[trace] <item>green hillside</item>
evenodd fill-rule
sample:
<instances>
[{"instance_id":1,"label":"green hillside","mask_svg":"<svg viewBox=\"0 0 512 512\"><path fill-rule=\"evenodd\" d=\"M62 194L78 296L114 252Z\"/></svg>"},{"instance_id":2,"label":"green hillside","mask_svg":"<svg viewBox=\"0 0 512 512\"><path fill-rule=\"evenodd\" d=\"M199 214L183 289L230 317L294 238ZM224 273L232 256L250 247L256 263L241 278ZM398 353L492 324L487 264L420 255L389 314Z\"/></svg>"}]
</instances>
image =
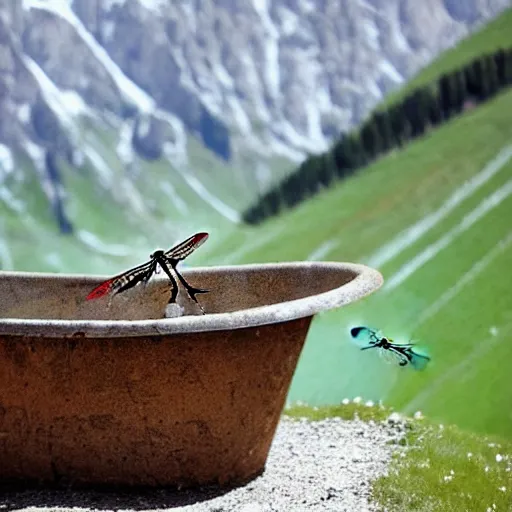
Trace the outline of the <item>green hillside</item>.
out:
<instances>
[{"instance_id":1,"label":"green hillside","mask_svg":"<svg viewBox=\"0 0 512 512\"><path fill-rule=\"evenodd\" d=\"M127 169L117 154L116 148L120 140L119 129L94 119L83 117L75 121L85 159L82 168L74 168L61 157L58 161L64 198L64 210L74 229L72 234L64 236L60 233L49 198L55 193L45 172L36 168L33 161L21 152L14 154L16 171L6 176L0 189L0 268L8 270L99 273L117 272L142 261L157 247L165 248L199 230L228 229L233 224L229 214L235 214L253 185L250 178L238 173L197 142L192 136L188 139L190 160L189 169L180 171L164 158L151 162L134 155L133 169Z\"/></svg>"},{"instance_id":2,"label":"green hillside","mask_svg":"<svg viewBox=\"0 0 512 512\"><path fill-rule=\"evenodd\" d=\"M187 138L188 165L177 166L172 158L163 157L149 162L133 152L132 166L125 165L118 155L118 145L123 142L123 128L107 119L77 113L73 119L77 144L83 153L84 165L78 168L71 165L63 158L57 158L61 184L52 184L43 165L39 168L29 156L21 151L13 153L15 171L4 175L0 188L0 269L26 271L77 272L109 274L140 263L157 247L166 248L200 230L212 232L229 230L239 217L239 212L253 200L261 185L258 178L244 159L247 155L237 154L228 163L209 150L191 133ZM74 229L72 234L62 236L52 209L52 198L59 187L62 191L64 212ZM274 156L264 160L274 180L290 172L292 164L283 158ZM195 254L189 260L193 265Z\"/></svg>"},{"instance_id":3,"label":"green hillside","mask_svg":"<svg viewBox=\"0 0 512 512\"><path fill-rule=\"evenodd\" d=\"M462 40L451 49L445 52L422 70L401 88L387 96L381 107L385 107L398 102L416 87L424 85L437 79L444 73L451 71L468 63L473 59L487 53L492 53L500 48L506 48L512 46L512 8L508 8L505 12L472 35Z\"/></svg>"},{"instance_id":4,"label":"green hillside","mask_svg":"<svg viewBox=\"0 0 512 512\"><path fill-rule=\"evenodd\" d=\"M508 362L512 356L512 292L510 272L512 257L512 149L512 93L510 89L485 105L471 111L406 147L403 151L390 154L359 174L322 193L295 209L255 228L241 228L211 242L196 260L210 264L241 263L313 259L365 262L380 268L386 280L385 287L364 301L318 318L313 325L290 394L290 400L299 399L313 404L330 403L358 395L366 399L378 399L411 412L420 410L439 420L452 422L481 431L512 436L509 408L512 401ZM379 327L392 338L418 338L426 345L433 358L432 365L422 374L389 365L374 354L360 352L349 341L347 330L356 323ZM409 230L410 242L399 245L405 231Z\"/></svg>"}]
</instances>

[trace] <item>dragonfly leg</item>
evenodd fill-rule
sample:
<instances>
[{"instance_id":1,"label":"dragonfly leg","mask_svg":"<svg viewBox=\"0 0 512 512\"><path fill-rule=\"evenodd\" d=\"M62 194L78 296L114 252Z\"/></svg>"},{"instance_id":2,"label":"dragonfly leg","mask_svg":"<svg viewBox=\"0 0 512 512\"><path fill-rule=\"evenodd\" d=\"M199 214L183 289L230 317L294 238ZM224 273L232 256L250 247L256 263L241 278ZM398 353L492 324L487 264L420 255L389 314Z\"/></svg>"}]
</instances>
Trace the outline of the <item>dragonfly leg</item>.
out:
<instances>
[{"instance_id":1,"label":"dragonfly leg","mask_svg":"<svg viewBox=\"0 0 512 512\"><path fill-rule=\"evenodd\" d=\"M188 294L194 302L198 305L204 315L206 313L196 297L197 294L206 293L210 292L209 291L209 290L197 288L190 286L181 275L177 272L176 272L179 278L183 285L186 289Z\"/></svg>"},{"instance_id":2,"label":"dragonfly leg","mask_svg":"<svg viewBox=\"0 0 512 512\"><path fill-rule=\"evenodd\" d=\"M165 263L159 262L160 267L161 267L164 272L169 278L170 279L172 288L171 289L171 294L168 304L176 303L176 301L178 293L178 285L174 277L169 269Z\"/></svg>"},{"instance_id":3,"label":"dragonfly leg","mask_svg":"<svg viewBox=\"0 0 512 512\"><path fill-rule=\"evenodd\" d=\"M389 350L397 355L400 359L399 363L398 363L401 367L405 366L410 362L411 358L409 354L404 350L400 349L402 348L397 348L396 344L392 344L389 348L388 350Z\"/></svg>"},{"instance_id":4,"label":"dragonfly leg","mask_svg":"<svg viewBox=\"0 0 512 512\"><path fill-rule=\"evenodd\" d=\"M172 283L171 294L169 301L169 304L176 303L176 302L178 291L177 283L173 282L175 283Z\"/></svg>"},{"instance_id":5,"label":"dragonfly leg","mask_svg":"<svg viewBox=\"0 0 512 512\"><path fill-rule=\"evenodd\" d=\"M198 305L204 315L206 313L196 297L197 294L205 293L209 293L209 290L197 288L193 287L187 283L183 276L179 273L176 267L178 263L174 263L172 266L178 278L185 288L188 294L191 298Z\"/></svg>"}]
</instances>

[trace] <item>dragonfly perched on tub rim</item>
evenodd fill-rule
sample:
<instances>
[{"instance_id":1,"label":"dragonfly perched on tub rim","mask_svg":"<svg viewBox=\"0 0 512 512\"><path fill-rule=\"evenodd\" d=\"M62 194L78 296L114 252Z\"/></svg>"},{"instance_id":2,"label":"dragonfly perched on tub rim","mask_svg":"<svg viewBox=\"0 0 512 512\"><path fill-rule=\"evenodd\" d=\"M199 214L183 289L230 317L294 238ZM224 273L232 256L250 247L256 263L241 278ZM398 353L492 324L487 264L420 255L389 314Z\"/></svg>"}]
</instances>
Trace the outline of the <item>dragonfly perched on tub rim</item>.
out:
<instances>
[{"instance_id":1,"label":"dragonfly perched on tub rim","mask_svg":"<svg viewBox=\"0 0 512 512\"><path fill-rule=\"evenodd\" d=\"M173 275L173 271L186 290L191 299L194 300L204 313L203 309L196 298L196 294L207 293L208 290L192 287L187 282L177 269L178 263L186 258L206 241L209 235L205 232L201 232L195 234L184 241L176 245L167 251L159 250L154 251L150 256L150 260L129 270L115 276L105 281L91 291L86 298L88 300L93 300L109 295L112 297L117 294L125 291L142 282L145 287L153 274L158 273L159 266L167 276L171 282L172 288L169 304L176 302L178 291L178 284Z\"/></svg>"}]
</instances>

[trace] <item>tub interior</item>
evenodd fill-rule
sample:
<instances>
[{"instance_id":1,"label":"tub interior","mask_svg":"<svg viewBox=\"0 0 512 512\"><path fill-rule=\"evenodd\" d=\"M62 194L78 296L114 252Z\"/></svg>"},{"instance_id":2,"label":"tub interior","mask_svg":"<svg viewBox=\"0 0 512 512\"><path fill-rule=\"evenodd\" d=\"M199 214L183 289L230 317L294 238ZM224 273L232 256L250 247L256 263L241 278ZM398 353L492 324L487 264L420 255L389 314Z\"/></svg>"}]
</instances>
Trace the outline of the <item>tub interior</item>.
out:
<instances>
[{"instance_id":1,"label":"tub interior","mask_svg":"<svg viewBox=\"0 0 512 512\"><path fill-rule=\"evenodd\" d=\"M89 292L107 278L77 275L13 273L0 273L0 318L79 320L139 320L164 318L166 308L170 295L170 281L162 276L153 277L145 289L141 284L115 296L110 301L106 297L90 301L85 299ZM348 283L358 275L356 271L338 264L318 264L290 265L219 267L179 270L185 278L193 287L208 289L209 293L197 296L206 313L211 314L231 312L303 298L332 290ZM181 286L177 301L185 310L185 314L201 314L200 310L187 297L185 290Z\"/></svg>"}]
</instances>

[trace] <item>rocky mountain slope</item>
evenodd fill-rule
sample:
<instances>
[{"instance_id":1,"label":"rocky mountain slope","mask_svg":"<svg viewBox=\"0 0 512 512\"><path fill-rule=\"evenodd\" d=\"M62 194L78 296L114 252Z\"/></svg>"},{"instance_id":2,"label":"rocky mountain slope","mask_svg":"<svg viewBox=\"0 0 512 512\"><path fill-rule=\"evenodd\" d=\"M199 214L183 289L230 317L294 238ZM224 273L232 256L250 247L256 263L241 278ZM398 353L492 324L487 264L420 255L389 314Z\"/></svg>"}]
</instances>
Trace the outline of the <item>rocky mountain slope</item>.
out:
<instances>
[{"instance_id":1,"label":"rocky mountain slope","mask_svg":"<svg viewBox=\"0 0 512 512\"><path fill-rule=\"evenodd\" d=\"M0 208L8 215L39 216L45 204L51 205L51 217L57 218L60 231L91 240L102 220L90 221L92 207L105 217L113 210L120 212L118 221L137 231L157 219L176 237L198 225L238 221L238 210L258 193L289 170L309 152L324 150L338 133L358 122L385 94L395 88L439 53L511 4L510 0L431 0L427 3L410 0L107 0L0 0ZM15 222L0 224L0 238L8 239ZM111 240L111 231L104 229L104 235Z\"/></svg>"}]
</instances>

